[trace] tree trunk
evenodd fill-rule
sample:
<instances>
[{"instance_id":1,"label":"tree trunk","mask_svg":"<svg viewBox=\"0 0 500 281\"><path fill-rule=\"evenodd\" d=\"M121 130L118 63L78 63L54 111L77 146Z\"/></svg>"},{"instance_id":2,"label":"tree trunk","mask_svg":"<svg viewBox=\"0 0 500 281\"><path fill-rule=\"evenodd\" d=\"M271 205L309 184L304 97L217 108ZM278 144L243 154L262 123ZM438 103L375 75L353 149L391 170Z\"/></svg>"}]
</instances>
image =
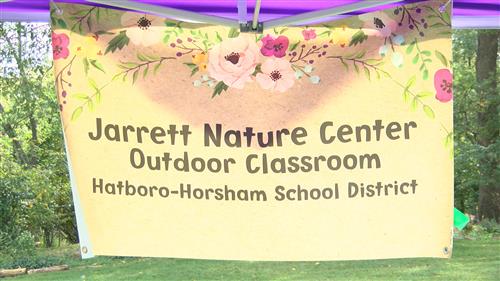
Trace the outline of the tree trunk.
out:
<instances>
[{"instance_id":1,"label":"tree trunk","mask_svg":"<svg viewBox=\"0 0 500 281\"><path fill-rule=\"evenodd\" d=\"M43 228L43 232L44 238L45 247L50 248L53 246L53 240L54 236L53 235L53 231L51 229L47 228Z\"/></svg>"},{"instance_id":2,"label":"tree trunk","mask_svg":"<svg viewBox=\"0 0 500 281\"><path fill-rule=\"evenodd\" d=\"M13 148L13 155L16 160L21 164L27 164L28 162L28 158L23 149L21 143L18 139L15 130L11 124L7 121L2 124L0 124L1 127L7 136L11 139ZM1 103L0 105L0 115L4 113L4 109Z\"/></svg>"},{"instance_id":3,"label":"tree trunk","mask_svg":"<svg viewBox=\"0 0 500 281\"><path fill-rule=\"evenodd\" d=\"M493 146L497 140L499 133L499 124L498 109L500 105L497 86L497 57L500 31L496 30L480 30L478 33L478 40L476 66L477 92L479 96L479 107L477 108L478 120L480 126L478 136L478 144L484 149L484 154L481 159L480 168L483 178L479 188L478 217L480 220L485 219L493 219L500 222L500 192L499 179L495 179L498 164L497 153Z\"/></svg>"}]
</instances>

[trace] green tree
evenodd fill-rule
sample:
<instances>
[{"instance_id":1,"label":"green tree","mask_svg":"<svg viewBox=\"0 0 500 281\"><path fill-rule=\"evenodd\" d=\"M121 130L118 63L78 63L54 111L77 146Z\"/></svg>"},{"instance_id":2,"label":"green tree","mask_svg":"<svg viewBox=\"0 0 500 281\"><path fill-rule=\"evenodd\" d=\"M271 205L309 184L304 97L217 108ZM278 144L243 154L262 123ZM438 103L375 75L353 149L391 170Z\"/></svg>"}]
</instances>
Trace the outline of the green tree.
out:
<instances>
[{"instance_id":1,"label":"green tree","mask_svg":"<svg viewBox=\"0 0 500 281\"><path fill-rule=\"evenodd\" d=\"M77 242L76 227L73 211L64 150L61 125L59 117L59 106L54 92L53 74L50 53L50 30L47 24L17 23L0 22L0 68L0 143L2 147L0 151L0 189L8 195L0 201L0 221L0 230L13 240L18 235L20 230L26 231L47 246L52 246L56 236L65 238L72 242Z\"/></svg>"},{"instance_id":2,"label":"green tree","mask_svg":"<svg viewBox=\"0 0 500 281\"><path fill-rule=\"evenodd\" d=\"M500 30L479 30L478 35L476 69L477 90L478 96L477 121L481 124L478 128L477 137L477 143L482 149L480 160L481 181L479 187L478 217L482 219L486 218L493 219L500 222L500 177L499 164L500 144L499 140L500 126L499 110L500 106L500 95L498 87L497 67L499 38Z\"/></svg>"},{"instance_id":3,"label":"green tree","mask_svg":"<svg viewBox=\"0 0 500 281\"><path fill-rule=\"evenodd\" d=\"M499 106L498 75L498 31L474 30L459 30L454 32L453 39L454 80L455 165L455 206L472 214L477 214L479 219L489 218L499 220L500 210L499 183L500 179L499 158L499 131L500 123L498 110Z\"/></svg>"}]
</instances>

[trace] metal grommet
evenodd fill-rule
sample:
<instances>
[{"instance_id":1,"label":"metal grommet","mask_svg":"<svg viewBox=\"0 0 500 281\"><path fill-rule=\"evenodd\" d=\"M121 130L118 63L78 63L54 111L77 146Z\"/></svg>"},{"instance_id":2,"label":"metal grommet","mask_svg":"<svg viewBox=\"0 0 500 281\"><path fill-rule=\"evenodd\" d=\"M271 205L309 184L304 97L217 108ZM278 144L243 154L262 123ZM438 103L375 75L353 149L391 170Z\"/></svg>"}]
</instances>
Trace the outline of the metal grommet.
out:
<instances>
[{"instance_id":1,"label":"metal grommet","mask_svg":"<svg viewBox=\"0 0 500 281\"><path fill-rule=\"evenodd\" d=\"M81 249L81 250L83 254L87 254L88 252L88 248L86 246L82 246Z\"/></svg>"},{"instance_id":2,"label":"metal grommet","mask_svg":"<svg viewBox=\"0 0 500 281\"><path fill-rule=\"evenodd\" d=\"M450 254L449 253L449 248L448 247L444 247L443 249L443 253L446 255Z\"/></svg>"}]
</instances>

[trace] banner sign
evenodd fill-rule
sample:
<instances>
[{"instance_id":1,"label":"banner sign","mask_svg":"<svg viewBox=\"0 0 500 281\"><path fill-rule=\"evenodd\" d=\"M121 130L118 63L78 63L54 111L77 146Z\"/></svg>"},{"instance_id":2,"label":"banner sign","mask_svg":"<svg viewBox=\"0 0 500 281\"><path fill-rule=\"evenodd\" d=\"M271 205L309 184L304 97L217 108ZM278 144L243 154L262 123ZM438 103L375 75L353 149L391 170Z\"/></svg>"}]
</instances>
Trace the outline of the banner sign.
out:
<instances>
[{"instance_id":1,"label":"banner sign","mask_svg":"<svg viewBox=\"0 0 500 281\"><path fill-rule=\"evenodd\" d=\"M313 26L266 28L262 34L241 33L233 28L176 21L138 12L128 12L100 7L59 3L52 13L55 78L64 130L83 257L109 255L248 260L338 260L413 257L450 257L452 245L453 203L451 28L448 1L427 1Z\"/></svg>"}]
</instances>

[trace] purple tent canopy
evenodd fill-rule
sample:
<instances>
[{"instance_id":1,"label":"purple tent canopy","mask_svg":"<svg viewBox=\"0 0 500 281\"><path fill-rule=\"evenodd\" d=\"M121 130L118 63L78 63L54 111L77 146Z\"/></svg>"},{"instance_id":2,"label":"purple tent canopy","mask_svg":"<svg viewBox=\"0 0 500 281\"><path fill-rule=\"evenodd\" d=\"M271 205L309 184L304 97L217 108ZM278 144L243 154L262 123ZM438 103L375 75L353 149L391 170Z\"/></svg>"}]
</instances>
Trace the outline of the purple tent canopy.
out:
<instances>
[{"instance_id":1,"label":"purple tent canopy","mask_svg":"<svg viewBox=\"0 0 500 281\"><path fill-rule=\"evenodd\" d=\"M455 0L453 3L453 28L500 28L500 5L498 0ZM261 7L259 20L264 22L270 20L303 13L308 12L339 7L359 2L359 0L337 0L333 1L329 0L263 0ZM135 2L150 4L178 9L237 20L239 19L237 6L238 0L136 0ZM0 20L11 21L47 21L49 17L49 0L0 0ZM394 4L384 5L373 8L354 11L345 14L342 16L349 16L380 9L384 9L403 4L418 2L420 0L407 0ZM67 2L94 5L84 0L60 0L54 2ZM253 13L255 2L254 0L247 0L249 14ZM330 17L327 19L333 19L337 17Z\"/></svg>"}]
</instances>

